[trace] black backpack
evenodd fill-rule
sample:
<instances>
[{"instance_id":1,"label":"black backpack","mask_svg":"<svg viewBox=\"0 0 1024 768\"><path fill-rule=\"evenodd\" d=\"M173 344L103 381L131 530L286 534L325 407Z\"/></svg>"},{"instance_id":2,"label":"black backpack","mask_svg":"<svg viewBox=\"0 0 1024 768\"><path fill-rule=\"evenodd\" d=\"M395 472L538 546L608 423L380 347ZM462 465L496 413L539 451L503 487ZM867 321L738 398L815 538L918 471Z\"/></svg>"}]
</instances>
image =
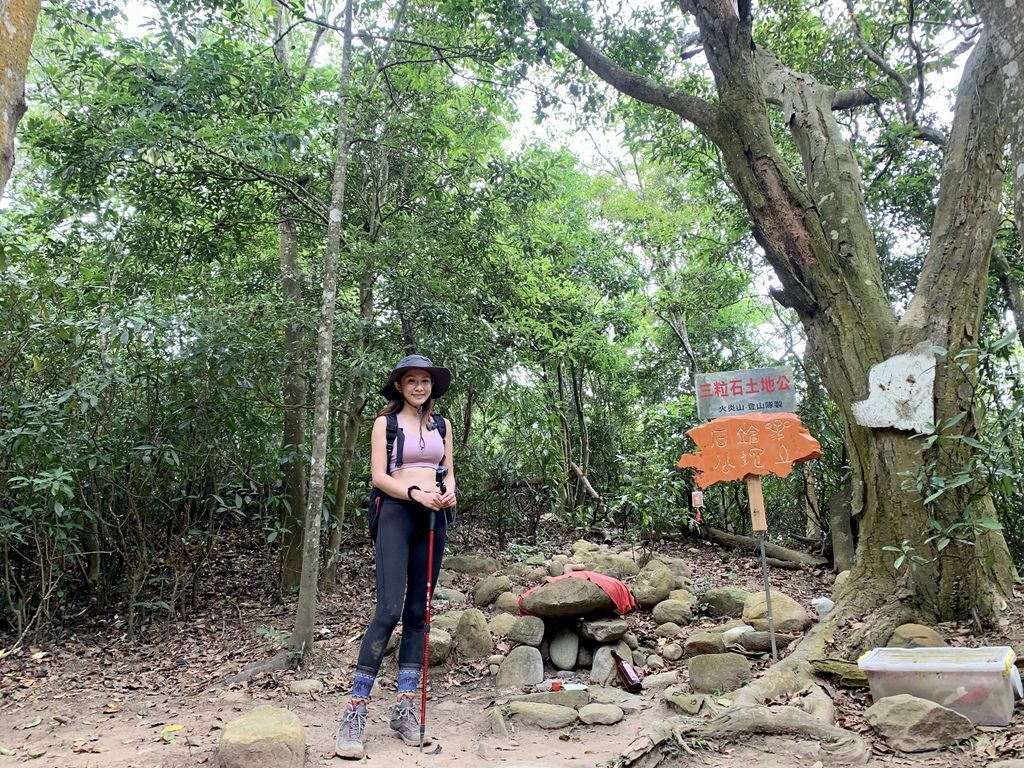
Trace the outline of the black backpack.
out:
<instances>
[{"instance_id":1,"label":"black backpack","mask_svg":"<svg viewBox=\"0 0 1024 768\"><path fill-rule=\"evenodd\" d=\"M397 413L387 413L386 418L386 461L387 473L391 475L390 459L397 440L397 452L395 456L395 468L401 467L404 455L404 431L399 429ZM376 487L372 486L368 504L367 519L371 540L375 543L379 526L380 509L383 499L383 495ZM428 429L435 429L439 432L443 445L446 438L446 423L444 418L437 414L431 414L432 424ZM446 510L447 521L450 525L454 520L454 512Z\"/></svg>"}]
</instances>

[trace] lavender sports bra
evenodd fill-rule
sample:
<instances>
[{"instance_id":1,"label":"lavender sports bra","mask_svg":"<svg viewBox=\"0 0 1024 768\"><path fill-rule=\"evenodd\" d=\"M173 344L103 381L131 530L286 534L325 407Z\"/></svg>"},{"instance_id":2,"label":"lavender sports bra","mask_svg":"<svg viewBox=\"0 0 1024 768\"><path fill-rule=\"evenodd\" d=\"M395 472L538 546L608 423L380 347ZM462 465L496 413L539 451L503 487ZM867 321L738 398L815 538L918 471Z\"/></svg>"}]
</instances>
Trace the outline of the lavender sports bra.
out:
<instances>
[{"instance_id":1,"label":"lavender sports bra","mask_svg":"<svg viewBox=\"0 0 1024 768\"><path fill-rule=\"evenodd\" d=\"M388 471L390 475L397 468L406 468L419 467L437 469L444 456L444 444L438 429L428 429L425 423L421 429L417 426L407 429L399 418L399 434L394 444L392 454L388 459ZM401 450L402 462L400 467L396 467L396 458Z\"/></svg>"}]
</instances>

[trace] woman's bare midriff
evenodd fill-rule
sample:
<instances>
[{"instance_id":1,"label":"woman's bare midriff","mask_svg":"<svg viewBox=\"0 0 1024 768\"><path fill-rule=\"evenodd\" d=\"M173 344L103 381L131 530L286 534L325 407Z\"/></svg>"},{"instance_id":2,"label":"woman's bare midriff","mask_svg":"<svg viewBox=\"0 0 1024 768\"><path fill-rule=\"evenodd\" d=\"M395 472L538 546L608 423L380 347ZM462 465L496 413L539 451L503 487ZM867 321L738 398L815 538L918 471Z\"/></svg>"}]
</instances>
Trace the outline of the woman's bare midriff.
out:
<instances>
[{"instance_id":1,"label":"woman's bare midriff","mask_svg":"<svg viewBox=\"0 0 1024 768\"><path fill-rule=\"evenodd\" d=\"M397 469L392 472L391 476L405 486L418 485L423 491L431 491L438 490L436 483L436 472L434 469L425 467L411 467Z\"/></svg>"}]
</instances>

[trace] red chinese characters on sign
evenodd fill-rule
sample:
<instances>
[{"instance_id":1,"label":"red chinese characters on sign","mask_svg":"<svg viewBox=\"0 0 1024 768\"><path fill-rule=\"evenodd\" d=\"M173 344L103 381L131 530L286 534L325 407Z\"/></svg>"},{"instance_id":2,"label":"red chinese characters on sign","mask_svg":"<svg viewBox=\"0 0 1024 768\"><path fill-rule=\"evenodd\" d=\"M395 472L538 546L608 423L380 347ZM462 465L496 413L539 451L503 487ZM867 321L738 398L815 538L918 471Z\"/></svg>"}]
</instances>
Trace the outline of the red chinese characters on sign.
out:
<instances>
[{"instance_id":1,"label":"red chinese characters on sign","mask_svg":"<svg viewBox=\"0 0 1024 768\"><path fill-rule=\"evenodd\" d=\"M737 396L756 394L771 394L777 392L784 392L792 390L792 384L788 376L781 375L777 377L756 377L738 378L700 383L698 391L698 397L703 398Z\"/></svg>"},{"instance_id":2,"label":"red chinese characters on sign","mask_svg":"<svg viewBox=\"0 0 1024 768\"><path fill-rule=\"evenodd\" d=\"M698 416L704 420L730 415L745 415L753 413L795 412L796 402L796 393L791 370L784 366L769 368L763 368L695 374L694 381Z\"/></svg>"},{"instance_id":3,"label":"red chinese characters on sign","mask_svg":"<svg viewBox=\"0 0 1024 768\"><path fill-rule=\"evenodd\" d=\"M698 487L705 488L717 482L741 480L749 475L776 475L785 478L792 470L792 464L817 458L821 455L820 445L802 424L798 416L790 413L765 413L739 416L725 416L695 427L686 433L697 443L698 452L681 456L677 467L697 469L695 480Z\"/></svg>"}]
</instances>

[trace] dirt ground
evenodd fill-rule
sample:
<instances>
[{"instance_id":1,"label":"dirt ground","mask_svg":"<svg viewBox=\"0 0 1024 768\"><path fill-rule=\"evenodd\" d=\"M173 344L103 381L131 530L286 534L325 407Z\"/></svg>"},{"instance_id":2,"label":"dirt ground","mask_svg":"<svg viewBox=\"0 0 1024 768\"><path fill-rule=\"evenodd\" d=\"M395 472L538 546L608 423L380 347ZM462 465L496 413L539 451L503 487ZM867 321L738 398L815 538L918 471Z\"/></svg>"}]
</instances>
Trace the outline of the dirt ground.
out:
<instances>
[{"instance_id":1,"label":"dirt ground","mask_svg":"<svg viewBox=\"0 0 1024 768\"><path fill-rule=\"evenodd\" d=\"M339 709L345 703L363 625L372 610L372 556L367 548L355 551L340 576L341 591L323 597L318 614L321 630L316 657L300 671L275 673L232 688L209 691L208 686L271 652L274 639L289 628L294 615L294 598L279 599L268 585L274 581L259 551L239 546L225 548L192 615L171 622L152 620L129 643L119 618L112 614L67 630L59 639L26 647L0 661L0 766L23 764L61 768L180 768L214 763L215 748L225 723L259 703L291 708L305 725L309 766L339 766L344 763L332 754ZM615 726L579 725L559 732L516 728L508 741L491 734L486 718L496 696L485 662L454 662L431 670L429 728L439 739L440 753L421 753L390 735L386 722L392 696L386 689L372 702L366 762L415 766L597 766L609 764L648 725L672 714L656 693L645 693L642 707ZM782 737L756 737L739 744L700 743L664 763L726 768L820 766L816 743ZM876 739L870 766L975 766L1024 754L1024 708L1018 704L1015 722L1007 729L979 729L977 738L952 750L914 755L895 754ZM698 589L728 584L758 590L756 562L744 555L692 544L675 551L691 561ZM1012 615L988 636L975 638L967 628L945 624L939 629L957 645L1013 643L1021 651L1024 623L1019 600ZM824 571L776 571L772 575L773 584L805 604L812 596L828 594L832 576ZM840 724L871 737L861 713L871 700L864 690L835 689ZM291 680L321 679L323 692L296 696L287 688ZM654 637L649 615L633 614L629 621L641 640ZM385 689L394 678L393 661L387 661L380 679ZM455 585L471 593L471 578ZM712 624L695 619L693 629ZM685 671L685 661L668 665Z\"/></svg>"}]
</instances>

